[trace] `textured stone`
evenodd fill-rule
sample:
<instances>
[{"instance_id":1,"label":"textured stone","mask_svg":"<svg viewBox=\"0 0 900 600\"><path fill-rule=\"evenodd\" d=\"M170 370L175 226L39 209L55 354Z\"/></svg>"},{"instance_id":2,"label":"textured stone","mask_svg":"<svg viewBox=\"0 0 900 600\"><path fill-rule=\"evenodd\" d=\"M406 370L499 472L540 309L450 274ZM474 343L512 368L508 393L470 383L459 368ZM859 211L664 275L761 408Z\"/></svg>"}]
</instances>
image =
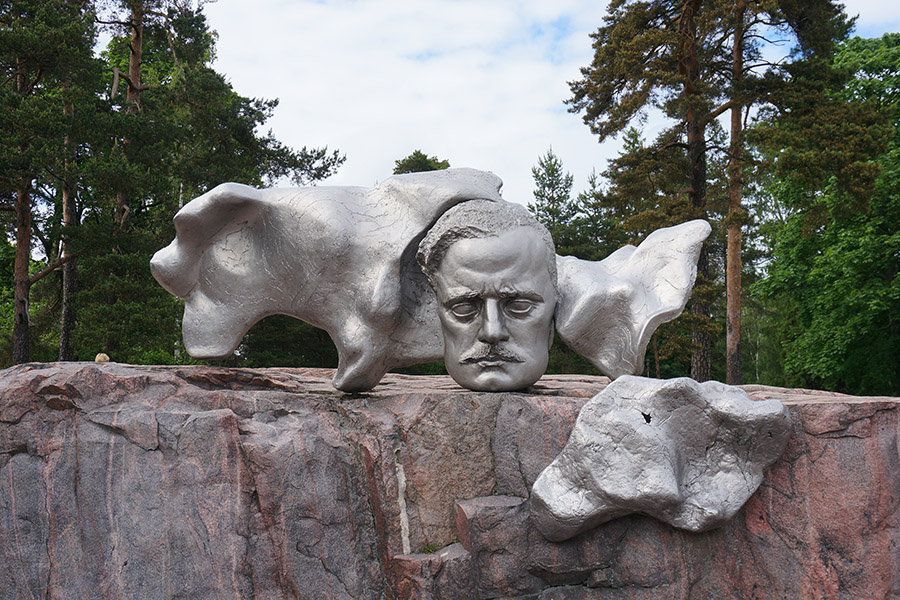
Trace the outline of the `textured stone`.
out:
<instances>
[{"instance_id":1,"label":"textured stone","mask_svg":"<svg viewBox=\"0 0 900 600\"><path fill-rule=\"evenodd\" d=\"M792 437L783 456L768 470L760 488L725 527L705 533L683 532L643 515L619 518L561 543L548 542L530 523L524 498L540 472L561 451L582 405L609 381L583 376L546 376L527 394L464 393L448 378L389 375L372 394L342 395L331 388L332 371L305 369L232 370L206 367L135 367L109 363L68 363L56 365L22 365L0 373L0 599L33 598L256 598L451 599L456 598L605 599L900 598L900 425L897 398L857 398L822 392L746 386L752 399L781 399L793 413ZM417 554L426 547L442 547L433 554Z\"/></svg>"},{"instance_id":2,"label":"textured stone","mask_svg":"<svg viewBox=\"0 0 900 600\"><path fill-rule=\"evenodd\" d=\"M792 436L781 458L770 467L759 489L730 522L718 529L700 533L678 530L649 517L633 515L614 520L561 543L548 542L534 527L528 528L527 543L508 544L509 533L492 526L473 532L483 520L481 510L490 518L495 509L479 499L469 502L468 520L469 536L479 539L482 547L472 549L473 554L490 555L495 552L512 551L509 563L540 577L549 586L538 597L654 600L660 598L689 599L900 598L900 436L900 398L857 398L833 393L747 386L747 391L756 399L778 398L792 411ZM508 518L518 528L524 527L524 508Z\"/></svg>"},{"instance_id":3,"label":"textured stone","mask_svg":"<svg viewBox=\"0 0 900 600\"><path fill-rule=\"evenodd\" d=\"M393 560L393 590L397 597L421 600L453 600L476 597L475 582L471 556L460 543L455 543L434 553L428 554L416 554L395 556Z\"/></svg>"}]
</instances>

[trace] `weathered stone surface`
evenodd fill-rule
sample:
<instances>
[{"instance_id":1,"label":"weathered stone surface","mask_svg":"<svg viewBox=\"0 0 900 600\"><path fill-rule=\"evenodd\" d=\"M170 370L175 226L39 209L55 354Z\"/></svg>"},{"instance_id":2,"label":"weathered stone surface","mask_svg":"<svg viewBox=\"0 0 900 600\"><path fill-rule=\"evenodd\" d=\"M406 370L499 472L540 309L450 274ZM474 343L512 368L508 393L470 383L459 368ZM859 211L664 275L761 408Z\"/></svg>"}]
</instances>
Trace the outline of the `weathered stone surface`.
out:
<instances>
[{"instance_id":1,"label":"weathered stone surface","mask_svg":"<svg viewBox=\"0 0 900 600\"><path fill-rule=\"evenodd\" d=\"M449 378L390 375L369 395L340 395L329 384L332 372L302 369L231 370L205 367L136 367L107 363L68 363L56 365L25 365L0 372L0 565L0 598L266 598L417 598L643 599L772 598L900 598L900 472L898 399L856 398L827 393L746 386L751 397L780 399L792 410L793 434L783 457L770 468L759 490L724 528L704 533L685 533L647 517L631 516L612 521L560 544L546 541L530 523L523 499L539 473L561 451L582 405L608 383L607 379L576 376L544 377L529 395L462 392ZM446 546L433 554L415 554L427 547Z\"/></svg>"},{"instance_id":2,"label":"weathered stone surface","mask_svg":"<svg viewBox=\"0 0 900 600\"><path fill-rule=\"evenodd\" d=\"M702 383L686 378L663 380L623 375L583 406L565 448L536 479L529 502L534 525L550 541L562 541L604 522L632 513L647 514L674 526L692 531L703 531L726 524L756 490L763 478L763 471L781 455L790 434L790 422L787 409L775 400L751 400L744 390L713 381Z\"/></svg>"},{"instance_id":3,"label":"weathered stone surface","mask_svg":"<svg viewBox=\"0 0 900 600\"><path fill-rule=\"evenodd\" d=\"M459 543L454 543L430 554L424 553L396 556L393 560L393 590L397 597L421 600L453 600L476 597L475 580L471 556L467 550Z\"/></svg>"},{"instance_id":4,"label":"weathered stone surface","mask_svg":"<svg viewBox=\"0 0 900 600\"><path fill-rule=\"evenodd\" d=\"M778 398L790 408L793 420L792 437L781 459L770 467L759 489L733 519L721 528L699 534L678 530L648 517L633 515L616 519L564 542L552 544L527 524L525 503L509 509L505 519L518 530L527 530L527 543L509 543L511 533L492 525L496 507L481 498L466 502L466 533L481 544L471 550L475 557L511 552L504 562L515 565L517 574L527 571L552 586L522 597L548 598L653 599L664 598L689 599L900 598L900 437L900 398L859 398L824 392L746 386L752 398ZM497 573L489 568L476 573L483 584L496 585Z\"/></svg>"}]
</instances>

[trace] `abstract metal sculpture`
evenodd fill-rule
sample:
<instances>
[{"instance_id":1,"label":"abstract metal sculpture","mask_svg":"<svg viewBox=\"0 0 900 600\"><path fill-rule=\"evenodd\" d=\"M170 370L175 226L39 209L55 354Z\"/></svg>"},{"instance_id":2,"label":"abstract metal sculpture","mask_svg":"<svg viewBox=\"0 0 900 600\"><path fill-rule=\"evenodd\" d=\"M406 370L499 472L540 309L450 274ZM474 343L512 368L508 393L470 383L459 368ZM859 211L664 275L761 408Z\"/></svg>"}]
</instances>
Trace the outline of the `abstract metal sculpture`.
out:
<instances>
[{"instance_id":1,"label":"abstract metal sculpture","mask_svg":"<svg viewBox=\"0 0 900 600\"><path fill-rule=\"evenodd\" d=\"M583 406L565 448L534 482L530 502L532 520L547 540L562 541L612 519L632 513L643 513L685 530L702 531L723 525L739 510L761 483L764 469L780 456L790 436L790 419L786 408L777 400L753 401L742 389L715 382L698 383L688 378L661 380L624 376L615 381Z\"/></svg>"},{"instance_id":2,"label":"abstract metal sculpture","mask_svg":"<svg viewBox=\"0 0 900 600\"><path fill-rule=\"evenodd\" d=\"M291 315L326 330L337 347L340 362L332 383L349 393L373 388L389 369L443 358L449 373L459 385L478 391L510 391L528 388L544 374L555 328L562 340L612 378L640 373L646 348L654 329L681 314L692 290L700 248L711 228L704 220L652 232L638 247L624 246L599 263L556 256L550 233L523 208L500 198L501 180L489 173L468 168L395 176L372 188L346 187L260 190L237 184L223 184L185 205L175 217L176 239L152 258L152 273L166 289L185 300L183 331L186 350L198 359L231 355L253 323L276 312ZM733 515L760 483L762 470L783 450L790 422L780 403L752 403L741 390L720 384L621 377L583 407L566 448L535 482L530 504L534 522L549 540L562 540L621 514L642 512L693 531L716 526Z\"/></svg>"},{"instance_id":3,"label":"abstract metal sculpture","mask_svg":"<svg viewBox=\"0 0 900 600\"><path fill-rule=\"evenodd\" d=\"M453 206L475 200L505 204L498 192L502 183L494 174L472 169L453 169L391 177L373 188L329 187L260 190L237 184L223 184L185 205L175 217L176 239L152 258L153 274L166 289L185 300L183 332L186 351L198 359L230 356L252 324L273 313L289 314L327 331L338 349L339 363L333 382L337 388L349 392L369 390L392 368L437 360L446 354L435 292L414 259L422 239L437 220ZM557 270L547 257L547 272L559 271L555 323L563 341L611 376L639 372L650 335L661 322L674 318L684 309L696 272L696 259L710 226L701 220L652 233L637 249L628 245L599 263L557 256ZM492 384L483 390L522 389L534 381L530 375L499 386ZM535 350L549 338L552 324L547 329L528 349ZM520 251L524 238L510 236L510 251Z\"/></svg>"}]
</instances>

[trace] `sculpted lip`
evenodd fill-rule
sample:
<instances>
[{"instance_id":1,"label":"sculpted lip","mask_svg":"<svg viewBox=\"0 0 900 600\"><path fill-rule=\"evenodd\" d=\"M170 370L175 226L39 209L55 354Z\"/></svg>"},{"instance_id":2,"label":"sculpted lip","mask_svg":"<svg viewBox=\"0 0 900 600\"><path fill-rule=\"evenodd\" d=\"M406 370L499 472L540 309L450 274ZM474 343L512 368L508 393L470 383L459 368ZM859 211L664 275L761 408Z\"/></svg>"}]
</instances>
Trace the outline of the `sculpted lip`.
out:
<instances>
[{"instance_id":1,"label":"sculpted lip","mask_svg":"<svg viewBox=\"0 0 900 600\"><path fill-rule=\"evenodd\" d=\"M487 360L482 360L477 362L478 366L485 368L497 368L502 366L511 361L501 360L489 360L485 359Z\"/></svg>"}]
</instances>

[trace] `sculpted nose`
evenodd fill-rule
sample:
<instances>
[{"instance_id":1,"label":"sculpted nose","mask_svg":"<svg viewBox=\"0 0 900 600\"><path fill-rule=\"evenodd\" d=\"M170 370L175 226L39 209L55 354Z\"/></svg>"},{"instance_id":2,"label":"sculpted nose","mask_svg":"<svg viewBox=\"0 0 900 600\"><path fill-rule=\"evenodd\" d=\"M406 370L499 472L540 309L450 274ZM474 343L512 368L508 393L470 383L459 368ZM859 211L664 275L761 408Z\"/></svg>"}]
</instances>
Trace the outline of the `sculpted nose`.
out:
<instances>
[{"instance_id":1,"label":"sculpted nose","mask_svg":"<svg viewBox=\"0 0 900 600\"><path fill-rule=\"evenodd\" d=\"M478 336L478 340L485 343L493 344L507 340L509 336L498 301L493 299L486 299L484 307L481 326Z\"/></svg>"}]
</instances>

